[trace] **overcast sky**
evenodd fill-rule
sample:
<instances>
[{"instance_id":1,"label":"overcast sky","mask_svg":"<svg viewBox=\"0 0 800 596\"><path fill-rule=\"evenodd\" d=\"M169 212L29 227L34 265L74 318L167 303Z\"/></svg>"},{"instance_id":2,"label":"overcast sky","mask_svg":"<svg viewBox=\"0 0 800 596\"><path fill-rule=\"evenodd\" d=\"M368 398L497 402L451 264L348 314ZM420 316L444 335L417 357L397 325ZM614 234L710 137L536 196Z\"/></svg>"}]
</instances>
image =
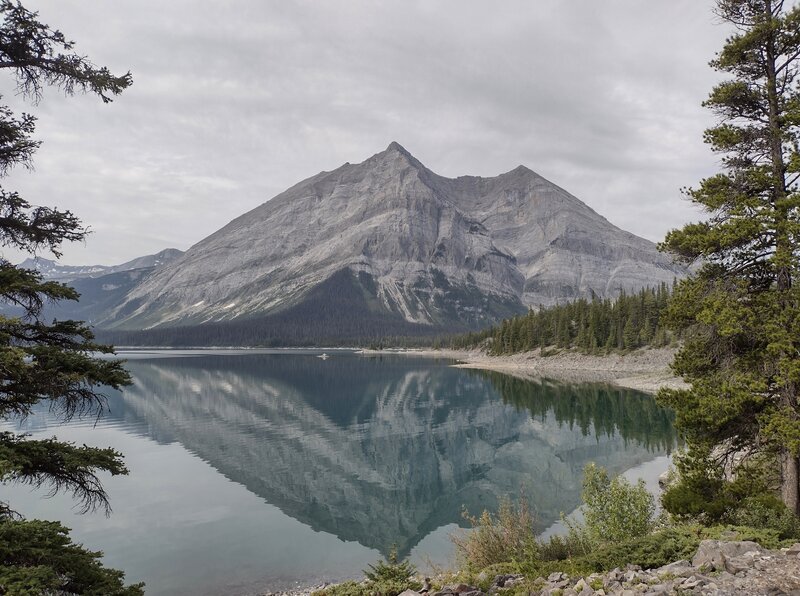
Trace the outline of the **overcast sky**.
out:
<instances>
[{"instance_id":1,"label":"overcast sky","mask_svg":"<svg viewBox=\"0 0 800 596\"><path fill-rule=\"evenodd\" d=\"M700 104L718 77L707 64L730 32L713 17L711 0L526 0L498 2L462 0L300 0L113 0L27 0L24 5L40 12L40 18L77 42L77 51L120 73L131 70L135 84L109 106L92 96L66 98L53 89L35 106L20 99L7 72L0 80L3 101L38 116L37 137L45 142L35 157L35 172L16 171L2 183L35 203L71 209L94 231L85 243L65 246L63 262L70 264L114 264L169 247L184 249L302 179L348 162L360 162L396 140L438 174L495 176L522 163L575 195L618 226L657 242L667 230L699 217L679 191L715 171L718 161L702 142L702 132L714 119Z\"/></svg>"}]
</instances>

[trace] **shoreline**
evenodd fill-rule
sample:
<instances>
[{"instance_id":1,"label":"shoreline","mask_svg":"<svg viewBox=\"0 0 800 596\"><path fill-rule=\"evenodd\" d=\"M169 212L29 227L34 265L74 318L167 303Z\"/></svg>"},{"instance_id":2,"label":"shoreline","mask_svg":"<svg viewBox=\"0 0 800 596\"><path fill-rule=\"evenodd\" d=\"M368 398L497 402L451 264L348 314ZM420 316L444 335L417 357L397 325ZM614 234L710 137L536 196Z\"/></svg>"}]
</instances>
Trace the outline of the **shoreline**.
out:
<instances>
[{"instance_id":1,"label":"shoreline","mask_svg":"<svg viewBox=\"0 0 800 596\"><path fill-rule=\"evenodd\" d=\"M663 388L680 389L689 387L682 379L674 375L669 366L677 352L677 348L643 348L627 353L615 353L604 355L590 355L571 350L564 350L545 356L541 356L541 350L498 356L491 356L479 350L388 349L382 350L361 350L363 356L390 354L452 359L458 362L453 367L494 371L526 379L548 378L570 382L603 382L652 394Z\"/></svg>"}]
</instances>

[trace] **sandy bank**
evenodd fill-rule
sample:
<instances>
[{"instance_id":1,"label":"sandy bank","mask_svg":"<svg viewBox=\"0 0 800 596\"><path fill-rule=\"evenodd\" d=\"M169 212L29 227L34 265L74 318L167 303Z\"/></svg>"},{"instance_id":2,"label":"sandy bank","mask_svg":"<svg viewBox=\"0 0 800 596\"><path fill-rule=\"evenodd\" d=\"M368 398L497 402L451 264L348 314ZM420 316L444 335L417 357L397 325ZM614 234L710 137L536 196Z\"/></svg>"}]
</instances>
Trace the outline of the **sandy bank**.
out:
<instances>
[{"instance_id":1,"label":"sandy bank","mask_svg":"<svg viewBox=\"0 0 800 596\"><path fill-rule=\"evenodd\" d=\"M546 356L541 355L540 350L503 356L490 356L481 351L435 350L385 350L379 351L365 350L361 353L367 356L388 353L453 359L458 361L457 367L499 371L523 378L539 378L544 377L572 382L593 381L607 382L649 393L655 393L660 387L681 388L688 386L672 373L669 366L676 352L674 348L639 349L626 354L588 355L571 350L565 350Z\"/></svg>"}]
</instances>

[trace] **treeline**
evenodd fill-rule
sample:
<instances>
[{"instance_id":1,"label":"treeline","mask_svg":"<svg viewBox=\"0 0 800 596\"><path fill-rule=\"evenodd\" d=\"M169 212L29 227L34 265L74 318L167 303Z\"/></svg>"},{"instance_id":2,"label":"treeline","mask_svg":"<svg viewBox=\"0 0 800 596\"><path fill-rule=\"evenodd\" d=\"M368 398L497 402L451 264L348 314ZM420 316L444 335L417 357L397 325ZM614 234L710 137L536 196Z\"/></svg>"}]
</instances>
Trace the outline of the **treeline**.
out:
<instances>
[{"instance_id":1,"label":"treeline","mask_svg":"<svg viewBox=\"0 0 800 596\"><path fill-rule=\"evenodd\" d=\"M615 300L607 299L581 300L538 310L530 310L527 314L504 320L499 325L483 331L455 336L438 344L456 349L465 349L482 346L491 354L507 354L554 347L559 348L577 348L589 354L617 350L628 350L646 346L655 347L668 346L679 338L663 326L662 319L671 291L667 284L663 283L655 288L646 288L635 294L629 295L623 292Z\"/></svg>"}]
</instances>

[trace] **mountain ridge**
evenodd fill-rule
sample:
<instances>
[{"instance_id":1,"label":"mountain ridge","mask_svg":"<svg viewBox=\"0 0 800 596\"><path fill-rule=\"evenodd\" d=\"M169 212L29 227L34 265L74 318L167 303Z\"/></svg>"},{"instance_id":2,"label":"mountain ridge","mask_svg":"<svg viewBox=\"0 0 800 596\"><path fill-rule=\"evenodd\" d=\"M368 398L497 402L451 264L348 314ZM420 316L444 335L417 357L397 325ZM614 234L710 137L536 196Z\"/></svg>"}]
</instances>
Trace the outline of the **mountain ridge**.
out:
<instances>
[{"instance_id":1,"label":"mountain ridge","mask_svg":"<svg viewBox=\"0 0 800 596\"><path fill-rule=\"evenodd\" d=\"M19 267L38 271L46 280L61 281L65 282L78 279L95 278L110 274L145 268L158 267L174 260L182 255L183 251L173 248L167 248L156 253L135 258L118 265L64 265L55 260L38 257L28 258L18 264Z\"/></svg>"},{"instance_id":2,"label":"mountain ridge","mask_svg":"<svg viewBox=\"0 0 800 596\"><path fill-rule=\"evenodd\" d=\"M98 318L97 325L118 330L188 327L258 319L279 334L281 325L316 322L325 337L345 333L341 320L353 319L353 334L369 320L373 335L383 319L387 328L475 329L528 309L583 297L608 297L673 280L686 273L648 241L616 227L576 197L523 165L494 177L464 176L449 179L431 171L396 141L385 149L363 161L311 176L233 220L133 286L120 303ZM355 297L350 308L337 294ZM323 328L337 328L332 335Z\"/></svg>"}]
</instances>

